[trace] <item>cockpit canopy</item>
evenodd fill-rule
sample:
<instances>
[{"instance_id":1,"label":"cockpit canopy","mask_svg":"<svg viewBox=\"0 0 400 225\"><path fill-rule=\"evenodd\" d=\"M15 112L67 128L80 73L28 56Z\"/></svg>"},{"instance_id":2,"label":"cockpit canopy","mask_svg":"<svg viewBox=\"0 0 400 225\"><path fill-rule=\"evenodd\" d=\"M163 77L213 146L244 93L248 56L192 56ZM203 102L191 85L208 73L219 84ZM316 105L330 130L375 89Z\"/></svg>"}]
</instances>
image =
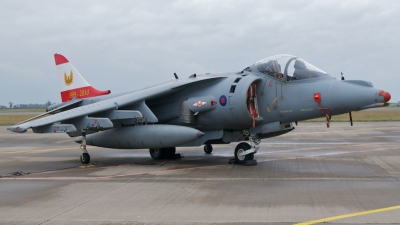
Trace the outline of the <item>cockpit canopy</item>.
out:
<instances>
[{"instance_id":1,"label":"cockpit canopy","mask_svg":"<svg viewBox=\"0 0 400 225\"><path fill-rule=\"evenodd\" d=\"M257 62L250 67L251 71L255 71L259 73L274 77L281 80L285 80L289 81L294 80L300 80L304 79L317 78L322 75L326 75L327 73L323 71L302 59L295 56L289 55L276 55L264 59Z\"/></svg>"}]
</instances>

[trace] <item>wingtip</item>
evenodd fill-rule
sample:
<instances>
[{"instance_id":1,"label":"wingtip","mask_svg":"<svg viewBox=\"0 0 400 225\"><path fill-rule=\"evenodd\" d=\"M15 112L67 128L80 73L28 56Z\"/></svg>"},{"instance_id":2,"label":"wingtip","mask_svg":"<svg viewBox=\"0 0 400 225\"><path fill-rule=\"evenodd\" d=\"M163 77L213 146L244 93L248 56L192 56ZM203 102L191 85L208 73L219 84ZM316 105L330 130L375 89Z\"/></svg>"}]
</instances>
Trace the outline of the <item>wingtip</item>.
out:
<instances>
[{"instance_id":1,"label":"wingtip","mask_svg":"<svg viewBox=\"0 0 400 225\"><path fill-rule=\"evenodd\" d=\"M54 55L56 66L64 63L68 63L69 62L63 55L56 53Z\"/></svg>"},{"instance_id":2,"label":"wingtip","mask_svg":"<svg viewBox=\"0 0 400 225\"><path fill-rule=\"evenodd\" d=\"M6 129L12 132L19 133L23 133L27 131L27 129L19 127L19 126L14 125L14 126L9 127Z\"/></svg>"}]
</instances>

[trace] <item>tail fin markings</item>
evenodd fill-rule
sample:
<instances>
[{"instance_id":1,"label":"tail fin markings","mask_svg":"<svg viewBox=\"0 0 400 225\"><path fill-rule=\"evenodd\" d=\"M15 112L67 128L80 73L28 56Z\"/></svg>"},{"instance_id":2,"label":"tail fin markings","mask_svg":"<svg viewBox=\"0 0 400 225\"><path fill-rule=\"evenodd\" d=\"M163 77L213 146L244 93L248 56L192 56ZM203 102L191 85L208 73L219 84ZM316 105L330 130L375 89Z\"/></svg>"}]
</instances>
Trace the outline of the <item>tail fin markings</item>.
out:
<instances>
[{"instance_id":1,"label":"tail fin markings","mask_svg":"<svg viewBox=\"0 0 400 225\"><path fill-rule=\"evenodd\" d=\"M80 99L84 98L88 98L97 96L104 95L111 93L111 90L101 91L96 89L89 84L75 68L67 59L67 58L60 54L54 54L57 72L59 77L61 89L61 96L62 102L68 101L74 98Z\"/></svg>"}]
</instances>

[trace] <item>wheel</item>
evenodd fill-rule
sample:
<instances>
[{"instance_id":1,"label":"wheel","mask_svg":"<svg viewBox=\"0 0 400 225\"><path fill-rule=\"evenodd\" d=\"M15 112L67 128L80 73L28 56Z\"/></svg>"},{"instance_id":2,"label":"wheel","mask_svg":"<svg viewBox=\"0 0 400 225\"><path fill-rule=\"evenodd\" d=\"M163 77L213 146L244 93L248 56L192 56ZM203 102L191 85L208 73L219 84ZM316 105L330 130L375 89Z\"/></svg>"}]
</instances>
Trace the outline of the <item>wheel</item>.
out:
<instances>
[{"instance_id":1,"label":"wheel","mask_svg":"<svg viewBox=\"0 0 400 225\"><path fill-rule=\"evenodd\" d=\"M163 159L166 155L167 152L166 149L162 148L155 148L153 149L149 149L150 155L153 159Z\"/></svg>"},{"instance_id":2,"label":"wheel","mask_svg":"<svg viewBox=\"0 0 400 225\"><path fill-rule=\"evenodd\" d=\"M251 147L248 143L242 142L243 143L239 143L235 149L235 159L238 164L242 164L246 162L248 160L253 160L254 156L253 152L252 154L244 155L239 155L242 153L247 150L251 149Z\"/></svg>"},{"instance_id":3,"label":"wheel","mask_svg":"<svg viewBox=\"0 0 400 225\"><path fill-rule=\"evenodd\" d=\"M169 158L174 158L176 153L176 148L174 147L168 147L170 148L166 148L166 157Z\"/></svg>"},{"instance_id":4,"label":"wheel","mask_svg":"<svg viewBox=\"0 0 400 225\"><path fill-rule=\"evenodd\" d=\"M205 144L204 147L204 152L208 154L210 154L212 152L213 148L211 144Z\"/></svg>"},{"instance_id":5,"label":"wheel","mask_svg":"<svg viewBox=\"0 0 400 225\"><path fill-rule=\"evenodd\" d=\"M81 157L80 158L82 164L88 164L90 161L90 155L87 153L82 153Z\"/></svg>"}]
</instances>

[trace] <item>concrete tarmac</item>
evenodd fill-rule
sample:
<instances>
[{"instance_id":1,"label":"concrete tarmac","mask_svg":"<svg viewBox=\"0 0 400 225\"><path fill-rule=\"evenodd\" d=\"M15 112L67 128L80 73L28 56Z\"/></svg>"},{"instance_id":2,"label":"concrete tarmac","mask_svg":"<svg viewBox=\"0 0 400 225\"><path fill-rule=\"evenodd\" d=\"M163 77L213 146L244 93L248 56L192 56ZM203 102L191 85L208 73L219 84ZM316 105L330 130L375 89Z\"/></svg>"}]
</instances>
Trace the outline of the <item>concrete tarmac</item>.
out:
<instances>
[{"instance_id":1,"label":"concrete tarmac","mask_svg":"<svg viewBox=\"0 0 400 225\"><path fill-rule=\"evenodd\" d=\"M352 128L349 123L332 123L329 129L322 123L299 123L295 130L285 135L263 140L261 148L255 158L259 164L255 166L247 166L227 164L237 143L226 145L215 145L212 154L205 154L202 147L177 148L177 152L182 153L185 158L152 161L147 150L123 150L89 147L92 163L86 166L81 165L79 145L65 134L34 134L30 132L22 134L8 132L5 127L0 127L0 199L0 224L183 224L317 224L325 221L331 224L400 224L400 122L380 122L366 123L356 122Z\"/></svg>"}]
</instances>

